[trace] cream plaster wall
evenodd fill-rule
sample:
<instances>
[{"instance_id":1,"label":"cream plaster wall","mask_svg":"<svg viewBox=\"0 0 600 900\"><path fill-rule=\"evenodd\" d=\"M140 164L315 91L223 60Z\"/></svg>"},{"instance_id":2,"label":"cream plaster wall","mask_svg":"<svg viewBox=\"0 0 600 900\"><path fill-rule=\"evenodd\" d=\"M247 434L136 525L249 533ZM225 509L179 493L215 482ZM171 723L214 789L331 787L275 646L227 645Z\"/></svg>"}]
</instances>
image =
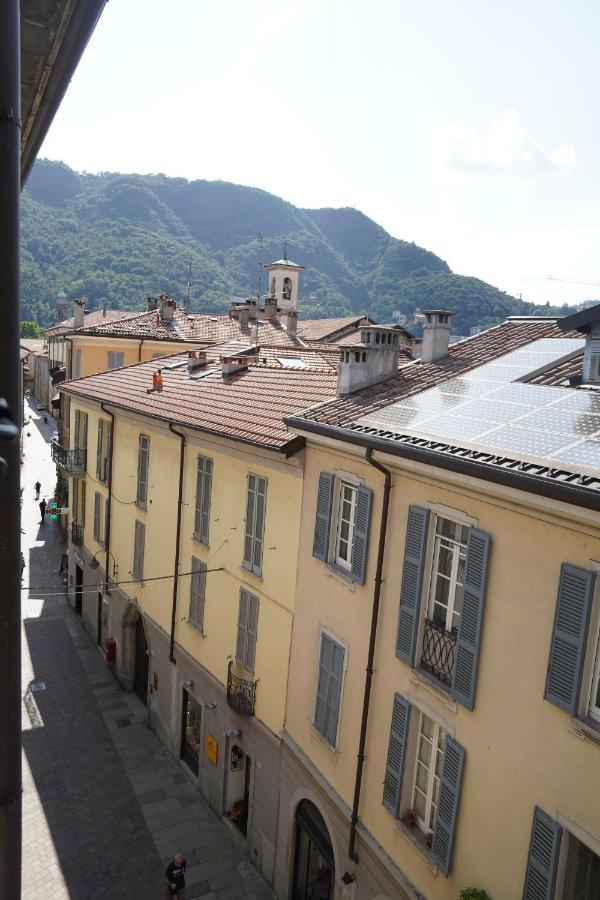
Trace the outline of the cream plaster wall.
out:
<instances>
[{"instance_id":1,"label":"cream plaster wall","mask_svg":"<svg viewBox=\"0 0 600 900\"><path fill-rule=\"evenodd\" d=\"M77 336L75 333L72 337L73 354L76 350L81 349L81 377L108 371L108 351L124 352L124 366L152 359L156 355L168 355L191 349L196 346L189 343L144 340L140 347L140 339L112 338L114 337L98 338L83 336ZM202 347L201 341L197 346Z\"/></svg>"}]
</instances>

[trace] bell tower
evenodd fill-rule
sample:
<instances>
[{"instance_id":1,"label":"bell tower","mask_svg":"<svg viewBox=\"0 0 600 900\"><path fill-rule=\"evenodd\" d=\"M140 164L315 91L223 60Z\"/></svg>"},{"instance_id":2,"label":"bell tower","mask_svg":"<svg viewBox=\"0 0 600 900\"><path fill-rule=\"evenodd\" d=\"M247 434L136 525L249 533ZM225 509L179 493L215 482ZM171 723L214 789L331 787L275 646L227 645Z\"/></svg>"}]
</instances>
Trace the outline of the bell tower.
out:
<instances>
[{"instance_id":1,"label":"bell tower","mask_svg":"<svg viewBox=\"0 0 600 900\"><path fill-rule=\"evenodd\" d=\"M285 246L283 258L265 266L269 274L268 298L275 298L278 307L281 311L298 310L298 298L299 276L302 266L295 263L287 258L287 249Z\"/></svg>"},{"instance_id":2,"label":"bell tower","mask_svg":"<svg viewBox=\"0 0 600 900\"><path fill-rule=\"evenodd\" d=\"M67 297L64 291L60 291L57 295L56 300L56 309L55 313L56 317L56 324L66 320L69 316L68 303Z\"/></svg>"}]
</instances>

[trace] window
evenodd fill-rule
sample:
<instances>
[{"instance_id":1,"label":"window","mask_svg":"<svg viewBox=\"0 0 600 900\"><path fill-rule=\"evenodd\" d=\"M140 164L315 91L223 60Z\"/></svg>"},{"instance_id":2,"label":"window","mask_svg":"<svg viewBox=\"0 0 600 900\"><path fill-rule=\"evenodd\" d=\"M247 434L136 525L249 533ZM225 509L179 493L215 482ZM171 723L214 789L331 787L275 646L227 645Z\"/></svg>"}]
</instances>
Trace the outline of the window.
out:
<instances>
[{"instance_id":1,"label":"window","mask_svg":"<svg viewBox=\"0 0 600 900\"><path fill-rule=\"evenodd\" d=\"M412 798L412 808L415 814L419 828L426 834L432 832L435 824L440 788L440 779L443 766L445 735L440 726L421 712L420 716Z\"/></svg>"},{"instance_id":2,"label":"window","mask_svg":"<svg viewBox=\"0 0 600 900\"><path fill-rule=\"evenodd\" d=\"M452 520L440 517L436 517L432 570L428 612L430 620L444 628L446 632L451 632L458 627L463 600L465 564L468 535L468 527Z\"/></svg>"},{"instance_id":3,"label":"window","mask_svg":"<svg viewBox=\"0 0 600 900\"><path fill-rule=\"evenodd\" d=\"M206 581L206 564L192 555L191 567L192 575L191 574L190 588L189 623L203 631L204 623L204 612Z\"/></svg>"},{"instance_id":4,"label":"window","mask_svg":"<svg viewBox=\"0 0 600 900\"><path fill-rule=\"evenodd\" d=\"M149 451L150 441L149 437L139 434L138 457L136 503L141 508L145 509L147 505L148 479L149 465Z\"/></svg>"},{"instance_id":5,"label":"window","mask_svg":"<svg viewBox=\"0 0 600 900\"><path fill-rule=\"evenodd\" d=\"M322 735L332 747L336 747L340 701L345 652L344 648L324 632L321 636L320 653L314 719L314 726Z\"/></svg>"},{"instance_id":6,"label":"window","mask_svg":"<svg viewBox=\"0 0 600 900\"><path fill-rule=\"evenodd\" d=\"M74 450L87 450L88 415L88 414L77 409L75 410L74 433Z\"/></svg>"},{"instance_id":7,"label":"window","mask_svg":"<svg viewBox=\"0 0 600 900\"><path fill-rule=\"evenodd\" d=\"M367 559L370 514L372 491L347 479L323 471L319 478L313 547L313 556L342 571L358 584L364 584Z\"/></svg>"},{"instance_id":8,"label":"window","mask_svg":"<svg viewBox=\"0 0 600 900\"><path fill-rule=\"evenodd\" d=\"M103 537L102 522L102 495L96 491L94 495L94 522L93 531L94 539L99 543L101 542Z\"/></svg>"},{"instance_id":9,"label":"window","mask_svg":"<svg viewBox=\"0 0 600 900\"><path fill-rule=\"evenodd\" d=\"M341 479L338 483L338 498L337 519L336 540L334 554L334 560L336 564L347 570L351 570L353 542L357 502L357 486Z\"/></svg>"},{"instance_id":10,"label":"window","mask_svg":"<svg viewBox=\"0 0 600 900\"><path fill-rule=\"evenodd\" d=\"M134 545L134 549L132 574L137 580L143 581L144 559L145 531L145 524L137 520L135 522Z\"/></svg>"},{"instance_id":11,"label":"window","mask_svg":"<svg viewBox=\"0 0 600 900\"><path fill-rule=\"evenodd\" d=\"M561 900L596 900L600 895L600 857L585 844L569 833L568 840L565 871L561 895Z\"/></svg>"},{"instance_id":12,"label":"window","mask_svg":"<svg viewBox=\"0 0 600 900\"><path fill-rule=\"evenodd\" d=\"M242 588L240 594L236 654L236 660L249 672L254 672L257 634L257 629L259 606L259 599Z\"/></svg>"},{"instance_id":13,"label":"window","mask_svg":"<svg viewBox=\"0 0 600 900\"><path fill-rule=\"evenodd\" d=\"M212 460L203 456L198 456L197 465L196 499L195 508L194 531L194 538L201 543L208 546L209 536L210 506L212 479Z\"/></svg>"},{"instance_id":14,"label":"window","mask_svg":"<svg viewBox=\"0 0 600 900\"><path fill-rule=\"evenodd\" d=\"M74 523L78 523L79 503L78 495L79 493L79 480L76 478L72 478L72 519Z\"/></svg>"},{"instance_id":15,"label":"window","mask_svg":"<svg viewBox=\"0 0 600 900\"><path fill-rule=\"evenodd\" d=\"M85 480L81 480L79 485L80 505L80 518L79 523L83 529L85 525L86 505L86 484Z\"/></svg>"},{"instance_id":16,"label":"window","mask_svg":"<svg viewBox=\"0 0 600 900\"><path fill-rule=\"evenodd\" d=\"M96 478L103 483L107 482L108 472L108 462L110 439L110 423L102 419L98 419L97 446L96 473Z\"/></svg>"},{"instance_id":17,"label":"window","mask_svg":"<svg viewBox=\"0 0 600 900\"><path fill-rule=\"evenodd\" d=\"M104 520L103 518L104 526L102 536L102 543L105 548L108 546L108 537L109 515L109 500L107 496L104 501Z\"/></svg>"},{"instance_id":18,"label":"window","mask_svg":"<svg viewBox=\"0 0 600 900\"><path fill-rule=\"evenodd\" d=\"M108 351L108 364L107 368L110 370L124 366L124 352Z\"/></svg>"},{"instance_id":19,"label":"window","mask_svg":"<svg viewBox=\"0 0 600 900\"><path fill-rule=\"evenodd\" d=\"M77 379L81 377L81 357L82 351L79 349L74 351L74 378Z\"/></svg>"},{"instance_id":20,"label":"window","mask_svg":"<svg viewBox=\"0 0 600 900\"><path fill-rule=\"evenodd\" d=\"M592 678L589 707L589 715L596 723L600 724L600 633L596 645L596 653Z\"/></svg>"},{"instance_id":21,"label":"window","mask_svg":"<svg viewBox=\"0 0 600 900\"><path fill-rule=\"evenodd\" d=\"M248 474L247 489L247 503L245 529L244 554L243 564L245 568L255 574L260 576L262 571L263 540L264 533L266 496L267 482L265 478L254 474Z\"/></svg>"}]
</instances>

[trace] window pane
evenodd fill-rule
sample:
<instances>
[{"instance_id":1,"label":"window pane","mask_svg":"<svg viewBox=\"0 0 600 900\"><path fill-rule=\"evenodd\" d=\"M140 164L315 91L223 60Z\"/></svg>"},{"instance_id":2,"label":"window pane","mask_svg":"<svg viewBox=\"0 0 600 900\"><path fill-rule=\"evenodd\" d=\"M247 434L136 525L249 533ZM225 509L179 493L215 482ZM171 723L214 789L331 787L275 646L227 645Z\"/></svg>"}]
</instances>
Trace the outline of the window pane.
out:
<instances>
[{"instance_id":1,"label":"window pane","mask_svg":"<svg viewBox=\"0 0 600 900\"><path fill-rule=\"evenodd\" d=\"M419 758L428 768L431 762L432 748L430 740L429 740L423 736L420 737Z\"/></svg>"},{"instance_id":2,"label":"window pane","mask_svg":"<svg viewBox=\"0 0 600 900\"><path fill-rule=\"evenodd\" d=\"M424 795L418 791L415 791L414 802L414 806L415 812L419 819L425 820L426 807L426 803Z\"/></svg>"}]
</instances>

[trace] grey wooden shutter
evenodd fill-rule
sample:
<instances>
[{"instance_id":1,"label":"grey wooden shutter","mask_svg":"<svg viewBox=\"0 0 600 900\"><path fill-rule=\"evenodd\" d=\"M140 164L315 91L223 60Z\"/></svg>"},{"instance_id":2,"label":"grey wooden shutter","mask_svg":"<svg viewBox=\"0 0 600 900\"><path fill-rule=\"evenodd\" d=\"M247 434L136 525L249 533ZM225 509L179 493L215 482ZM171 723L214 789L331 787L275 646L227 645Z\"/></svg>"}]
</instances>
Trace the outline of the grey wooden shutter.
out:
<instances>
[{"instance_id":1,"label":"grey wooden shutter","mask_svg":"<svg viewBox=\"0 0 600 900\"><path fill-rule=\"evenodd\" d=\"M400 812L399 807L405 757L405 749L407 741L410 716L411 704L397 692L394 697L392 717L386 767L383 792L383 806L397 819Z\"/></svg>"},{"instance_id":2,"label":"grey wooden shutter","mask_svg":"<svg viewBox=\"0 0 600 900\"><path fill-rule=\"evenodd\" d=\"M414 506L409 507L405 546L396 647L396 656L412 667L414 662L423 578L424 559L425 559L429 513L427 509Z\"/></svg>"},{"instance_id":3,"label":"grey wooden shutter","mask_svg":"<svg viewBox=\"0 0 600 900\"><path fill-rule=\"evenodd\" d=\"M259 601L257 597L253 595L249 595L248 600L248 614L246 638L246 644L245 667L249 672L253 672L255 667L255 662Z\"/></svg>"},{"instance_id":4,"label":"grey wooden shutter","mask_svg":"<svg viewBox=\"0 0 600 900\"><path fill-rule=\"evenodd\" d=\"M255 518L253 532L252 569L255 574L260 575L262 570L263 540L264 532L266 501L266 479L256 476L255 513Z\"/></svg>"},{"instance_id":5,"label":"grey wooden shutter","mask_svg":"<svg viewBox=\"0 0 600 900\"><path fill-rule=\"evenodd\" d=\"M104 525L102 539L103 546L106 548L107 546L108 524L109 518L109 502L107 497L104 502Z\"/></svg>"},{"instance_id":6,"label":"grey wooden shutter","mask_svg":"<svg viewBox=\"0 0 600 900\"><path fill-rule=\"evenodd\" d=\"M490 535L470 527L468 538L465 566L463 601L458 630L455 654L455 660L452 684L452 695L463 705L472 711L474 705L478 663L485 598L485 589L490 543Z\"/></svg>"},{"instance_id":7,"label":"grey wooden shutter","mask_svg":"<svg viewBox=\"0 0 600 900\"><path fill-rule=\"evenodd\" d=\"M245 590L241 589L239 603L238 624L236 654L236 659L241 665L245 665L247 637L248 609L249 607L249 596Z\"/></svg>"},{"instance_id":8,"label":"grey wooden shutter","mask_svg":"<svg viewBox=\"0 0 600 900\"><path fill-rule=\"evenodd\" d=\"M80 448L80 430L81 414L80 410L76 409L74 419L74 449L76 450Z\"/></svg>"},{"instance_id":9,"label":"grey wooden shutter","mask_svg":"<svg viewBox=\"0 0 600 900\"><path fill-rule=\"evenodd\" d=\"M149 447L150 439L144 435L139 435L138 458L137 489L136 503L142 508L146 508L147 502L148 475L149 463Z\"/></svg>"},{"instance_id":10,"label":"grey wooden shutter","mask_svg":"<svg viewBox=\"0 0 600 900\"><path fill-rule=\"evenodd\" d=\"M316 509L313 548L313 557L327 562L328 553L329 537L334 480L334 476L329 473L321 473L319 477L319 483Z\"/></svg>"},{"instance_id":11,"label":"grey wooden shutter","mask_svg":"<svg viewBox=\"0 0 600 900\"><path fill-rule=\"evenodd\" d=\"M195 510L194 533L197 540L204 544L208 545L209 529L209 519L210 501L212 481L212 460L202 456L198 456L197 465L196 503Z\"/></svg>"},{"instance_id":12,"label":"grey wooden shutter","mask_svg":"<svg viewBox=\"0 0 600 900\"><path fill-rule=\"evenodd\" d=\"M80 486L81 500L81 523L82 529L85 525L86 509L86 483L83 479Z\"/></svg>"},{"instance_id":13,"label":"grey wooden shutter","mask_svg":"<svg viewBox=\"0 0 600 900\"><path fill-rule=\"evenodd\" d=\"M96 471L96 478L99 480L103 480L102 475L102 462L103 440L103 435L104 421L101 419L98 420L97 441L97 448Z\"/></svg>"},{"instance_id":14,"label":"grey wooden shutter","mask_svg":"<svg viewBox=\"0 0 600 900\"><path fill-rule=\"evenodd\" d=\"M247 481L247 503L245 529L244 554L244 566L252 570L253 537L253 533L255 514L256 492L256 476L249 473Z\"/></svg>"},{"instance_id":15,"label":"grey wooden shutter","mask_svg":"<svg viewBox=\"0 0 600 900\"><path fill-rule=\"evenodd\" d=\"M561 826L543 811L540 807L535 807L534 812L525 879L523 894L523 900L554 900L556 875L562 830Z\"/></svg>"},{"instance_id":16,"label":"grey wooden shutter","mask_svg":"<svg viewBox=\"0 0 600 900\"><path fill-rule=\"evenodd\" d=\"M324 735L325 731L327 711L327 703L329 680L329 674L332 666L333 646L334 642L326 634L322 634L321 640L315 709L314 724L318 731Z\"/></svg>"},{"instance_id":17,"label":"grey wooden shutter","mask_svg":"<svg viewBox=\"0 0 600 900\"><path fill-rule=\"evenodd\" d=\"M189 618L192 623L203 630L206 577L206 563L192 556L192 571L190 587L190 603Z\"/></svg>"},{"instance_id":18,"label":"grey wooden shutter","mask_svg":"<svg viewBox=\"0 0 600 900\"><path fill-rule=\"evenodd\" d=\"M74 523L78 523L78 515L79 511L78 506L78 479L73 477L72 482L72 518Z\"/></svg>"},{"instance_id":19,"label":"grey wooden shutter","mask_svg":"<svg viewBox=\"0 0 600 900\"><path fill-rule=\"evenodd\" d=\"M433 835L431 850L432 859L447 877L451 867L452 854L465 756L465 749L447 734L445 743L444 758L440 786L437 814Z\"/></svg>"},{"instance_id":20,"label":"grey wooden shutter","mask_svg":"<svg viewBox=\"0 0 600 900\"><path fill-rule=\"evenodd\" d=\"M332 746L336 745L337 732L341 694L341 686L343 673L344 655L344 649L333 641L333 648L327 700L327 709L324 735L326 739Z\"/></svg>"},{"instance_id":21,"label":"grey wooden shutter","mask_svg":"<svg viewBox=\"0 0 600 900\"><path fill-rule=\"evenodd\" d=\"M133 573L138 579L143 580L144 558L145 530L145 525L136 519L135 524L134 553L134 564Z\"/></svg>"},{"instance_id":22,"label":"grey wooden shutter","mask_svg":"<svg viewBox=\"0 0 600 900\"><path fill-rule=\"evenodd\" d=\"M95 492L94 499L94 526L93 524L94 539L99 542L100 540L100 506L101 496L99 492Z\"/></svg>"},{"instance_id":23,"label":"grey wooden shutter","mask_svg":"<svg viewBox=\"0 0 600 900\"><path fill-rule=\"evenodd\" d=\"M368 544L368 537L370 517L372 494L371 490L362 486L357 488L357 500L352 549L351 570L353 581L364 585L367 560Z\"/></svg>"},{"instance_id":24,"label":"grey wooden shutter","mask_svg":"<svg viewBox=\"0 0 600 900\"><path fill-rule=\"evenodd\" d=\"M87 451L88 427L88 413L82 413L83 429L83 439L82 444L80 448Z\"/></svg>"},{"instance_id":25,"label":"grey wooden shutter","mask_svg":"<svg viewBox=\"0 0 600 900\"><path fill-rule=\"evenodd\" d=\"M595 578L594 573L579 567L564 563L561 569L544 697L550 702L573 715L577 713L584 657Z\"/></svg>"}]
</instances>

